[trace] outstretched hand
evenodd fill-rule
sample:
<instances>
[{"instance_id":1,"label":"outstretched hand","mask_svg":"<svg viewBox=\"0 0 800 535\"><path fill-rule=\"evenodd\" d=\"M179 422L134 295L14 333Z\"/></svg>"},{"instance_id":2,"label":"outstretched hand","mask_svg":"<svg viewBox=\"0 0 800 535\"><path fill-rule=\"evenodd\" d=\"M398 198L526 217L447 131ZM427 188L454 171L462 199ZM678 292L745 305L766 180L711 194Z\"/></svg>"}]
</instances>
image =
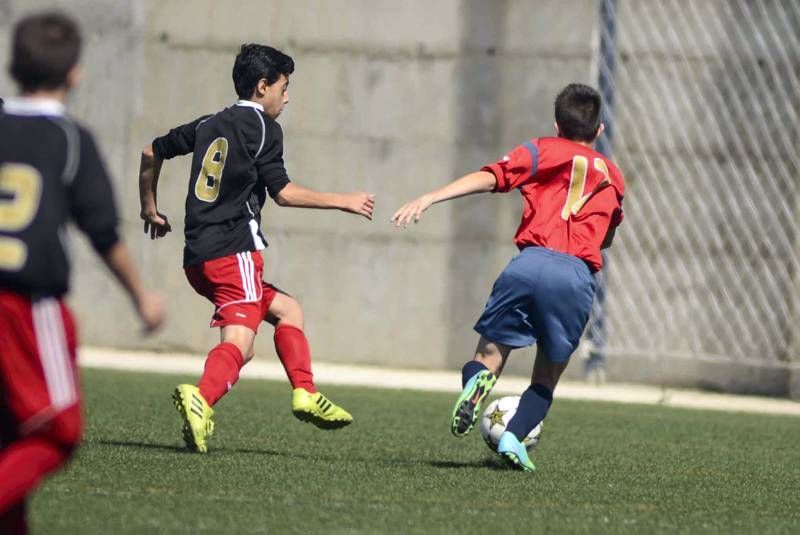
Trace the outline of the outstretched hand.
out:
<instances>
[{"instance_id":1,"label":"outstretched hand","mask_svg":"<svg viewBox=\"0 0 800 535\"><path fill-rule=\"evenodd\" d=\"M430 207L433 203L431 198L427 195L424 195L412 201L407 203L397 210L390 220L397 228L406 228L407 226L412 220L416 223L420 220L422 213Z\"/></svg>"},{"instance_id":2,"label":"outstretched hand","mask_svg":"<svg viewBox=\"0 0 800 535\"><path fill-rule=\"evenodd\" d=\"M156 211L157 212L150 213L142 212L140 215L144 222L144 232L145 234L149 233L152 240L163 237L172 230L169 222L167 216Z\"/></svg>"},{"instance_id":3,"label":"outstretched hand","mask_svg":"<svg viewBox=\"0 0 800 535\"><path fill-rule=\"evenodd\" d=\"M354 192L350 193L344 194L345 201L342 209L347 212L362 216L371 221L375 204L375 195L373 194L361 192Z\"/></svg>"}]
</instances>

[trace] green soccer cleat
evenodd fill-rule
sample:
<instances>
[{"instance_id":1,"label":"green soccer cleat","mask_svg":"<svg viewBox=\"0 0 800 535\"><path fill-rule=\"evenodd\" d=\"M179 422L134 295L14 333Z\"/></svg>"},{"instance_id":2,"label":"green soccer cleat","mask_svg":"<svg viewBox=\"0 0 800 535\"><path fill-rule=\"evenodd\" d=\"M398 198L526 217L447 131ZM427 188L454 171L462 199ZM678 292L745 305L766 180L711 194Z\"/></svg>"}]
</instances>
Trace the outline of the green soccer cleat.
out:
<instances>
[{"instance_id":1,"label":"green soccer cleat","mask_svg":"<svg viewBox=\"0 0 800 535\"><path fill-rule=\"evenodd\" d=\"M496 376L488 370L482 370L469 379L457 401L452 412L452 420L451 431L455 436L460 438L466 436L474 426L480 413L481 404L491 391L497 380Z\"/></svg>"},{"instance_id":2,"label":"green soccer cleat","mask_svg":"<svg viewBox=\"0 0 800 535\"><path fill-rule=\"evenodd\" d=\"M497 452L501 455L506 458L510 465L523 471L530 472L535 470L535 466L528 456L525 445L519 441L513 433L509 431L505 431L501 436L498 443Z\"/></svg>"},{"instance_id":3,"label":"green soccer cleat","mask_svg":"<svg viewBox=\"0 0 800 535\"><path fill-rule=\"evenodd\" d=\"M295 417L305 422L309 422L322 429L337 429L348 425L353 422L353 418L351 414L331 401L319 392L311 393L303 388L297 388L293 390L292 401L292 410Z\"/></svg>"},{"instance_id":4,"label":"green soccer cleat","mask_svg":"<svg viewBox=\"0 0 800 535\"><path fill-rule=\"evenodd\" d=\"M183 420L183 438L189 450L203 453L207 452L206 439L213 435L214 423L211 419L214 413L213 409L207 403L196 386L188 384L181 384L176 387L172 396L175 406Z\"/></svg>"}]
</instances>

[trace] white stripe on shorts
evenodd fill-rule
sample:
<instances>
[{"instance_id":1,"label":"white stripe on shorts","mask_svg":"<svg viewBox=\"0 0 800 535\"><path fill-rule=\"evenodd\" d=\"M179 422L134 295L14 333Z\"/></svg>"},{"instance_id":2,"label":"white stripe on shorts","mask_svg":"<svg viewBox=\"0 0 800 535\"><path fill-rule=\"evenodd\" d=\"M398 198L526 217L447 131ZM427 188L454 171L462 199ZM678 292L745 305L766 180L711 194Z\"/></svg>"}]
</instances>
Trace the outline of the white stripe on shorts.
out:
<instances>
[{"instance_id":1,"label":"white stripe on shorts","mask_svg":"<svg viewBox=\"0 0 800 535\"><path fill-rule=\"evenodd\" d=\"M253 259L253 254L255 254L251 252L246 253L248 261L250 268L250 281L252 286L253 300L258 302L261 298L260 293L260 280L258 280Z\"/></svg>"},{"instance_id":2,"label":"white stripe on shorts","mask_svg":"<svg viewBox=\"0 0 800 535\"><path fill-rule=\"evenodd\" d=\"M259 285L255 279L256 276L254 263L250 252L245 252L243 253L237 253L237 257L240 267L240 273L242 280L242 286L245 292L245 300L250 302L260 300L258 289Z\"/></svg>"},{"instance_id":3,"label":"white stripe on shorts","mask_svg":"<svg viewBox=\"0 0 800 535\"><path fill-rule=\"evenodd\" d=\"M248 285L249 290L250 300L256 300L256 294L255 289L253 283L253 276L254 268L253 264L252 259L249 253L242 253L246 272L246 281Z\"/></svg>"},{"instance_id":4,"label":"white stripe on shorts","mask_svg":"<svg viewBox=\"0 0 800 535\"><path fill-rule=\"evenodd\" d=\"M64 397L56 403L57 408L67 407L76 402L78 398L76 388L73 367L70 361L60 304L57 300L52 300L48 306L47 322L53 341L54 353L52 358L53 362L53 367L57 370L61 383L64 385L65 393Z\"/></svg>"},{"instance_id":5,"label":"white stripe on shorts","mask_svg":"<svg viewBox=\"0 0 800 535\"><path fill-rule=\"evenodd\" d=\"M34 302L32 309L37 346L51 405L58 410L66 408L76 403L78 399L73 367L69 355L59 300L48 298Z\"/></svg>"},{"instance_id":6,"label":"white stripe on shorts","mask_svg":"<svg viewBox=\"0 0 800 535\"><path fill-rule=\"evenodd\" d=\"M247 283L247 274L245 265L245 261L243 257L242 253L237 253L236 255L239 266L241 282L243 290L245 294L245 300L247 301L251 300L251 294L250 296L249 286Z\"/></svg>"}]
</instances>

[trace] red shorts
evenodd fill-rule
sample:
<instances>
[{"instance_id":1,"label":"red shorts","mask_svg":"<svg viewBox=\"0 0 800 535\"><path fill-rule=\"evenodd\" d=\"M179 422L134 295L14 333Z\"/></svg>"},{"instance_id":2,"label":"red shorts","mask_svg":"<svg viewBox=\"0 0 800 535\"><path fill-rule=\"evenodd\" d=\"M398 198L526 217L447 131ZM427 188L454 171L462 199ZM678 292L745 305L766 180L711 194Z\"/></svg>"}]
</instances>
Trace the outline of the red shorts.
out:
<instances>
[{"instance_id":1,"label":"red shorts","mask_svg":"<svg viewBox=\"0 0 800 535\"><path fill-rule=\"evenodd\" d=\"M263 270L263 259L259 251L250 251L210 260L201 264L186 267L185 272L188 280L197 293L205 297L215 305L215 312L210 323L210 327L222 327L228 325L242 325L256 332L264 319L273 300L280 290L262 280Z\"/></svg>"},{"instance_id":2,"label":"red shorts","mask_svg":"<svg viewBox=\"0 0 800 535\"><path fill-rule=\"evenodd\" d=\"M40 428L65 411L79 411L80 392L76 369L76 339L75 328L71 313L59 299L51 298L32 300L27 296L6 291L0 291L0 407L6 417L10 417L11 423L4 422L4 426L13 425L15 429L3 429L4 434L23 436Z\"/></svg>"}]
</instances>

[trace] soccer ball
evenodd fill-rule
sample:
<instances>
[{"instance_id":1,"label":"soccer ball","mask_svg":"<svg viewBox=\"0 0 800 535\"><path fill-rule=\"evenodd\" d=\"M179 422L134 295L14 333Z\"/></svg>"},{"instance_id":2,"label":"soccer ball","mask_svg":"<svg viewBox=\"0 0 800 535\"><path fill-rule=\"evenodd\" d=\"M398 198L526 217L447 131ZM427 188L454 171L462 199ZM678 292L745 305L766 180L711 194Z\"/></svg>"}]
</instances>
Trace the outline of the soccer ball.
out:
<instances>
[{"instance_id":1,"label":"soccer ball","mask_svg":"<svg viewBox=\"0 0 800 535\"><path fill-rule=\"evenodd\" d=\"M480 424L480 431L483 438L487 445L492 451L496 451L499 440L507 425L515 413L520 400L520 396L507 396L492 401L486 408L481 417ZM528 435L523 441L523 443L528 451L532 450L538 444L542 428L542 423L539 423Z\"/></svg>"}]
</instances>

